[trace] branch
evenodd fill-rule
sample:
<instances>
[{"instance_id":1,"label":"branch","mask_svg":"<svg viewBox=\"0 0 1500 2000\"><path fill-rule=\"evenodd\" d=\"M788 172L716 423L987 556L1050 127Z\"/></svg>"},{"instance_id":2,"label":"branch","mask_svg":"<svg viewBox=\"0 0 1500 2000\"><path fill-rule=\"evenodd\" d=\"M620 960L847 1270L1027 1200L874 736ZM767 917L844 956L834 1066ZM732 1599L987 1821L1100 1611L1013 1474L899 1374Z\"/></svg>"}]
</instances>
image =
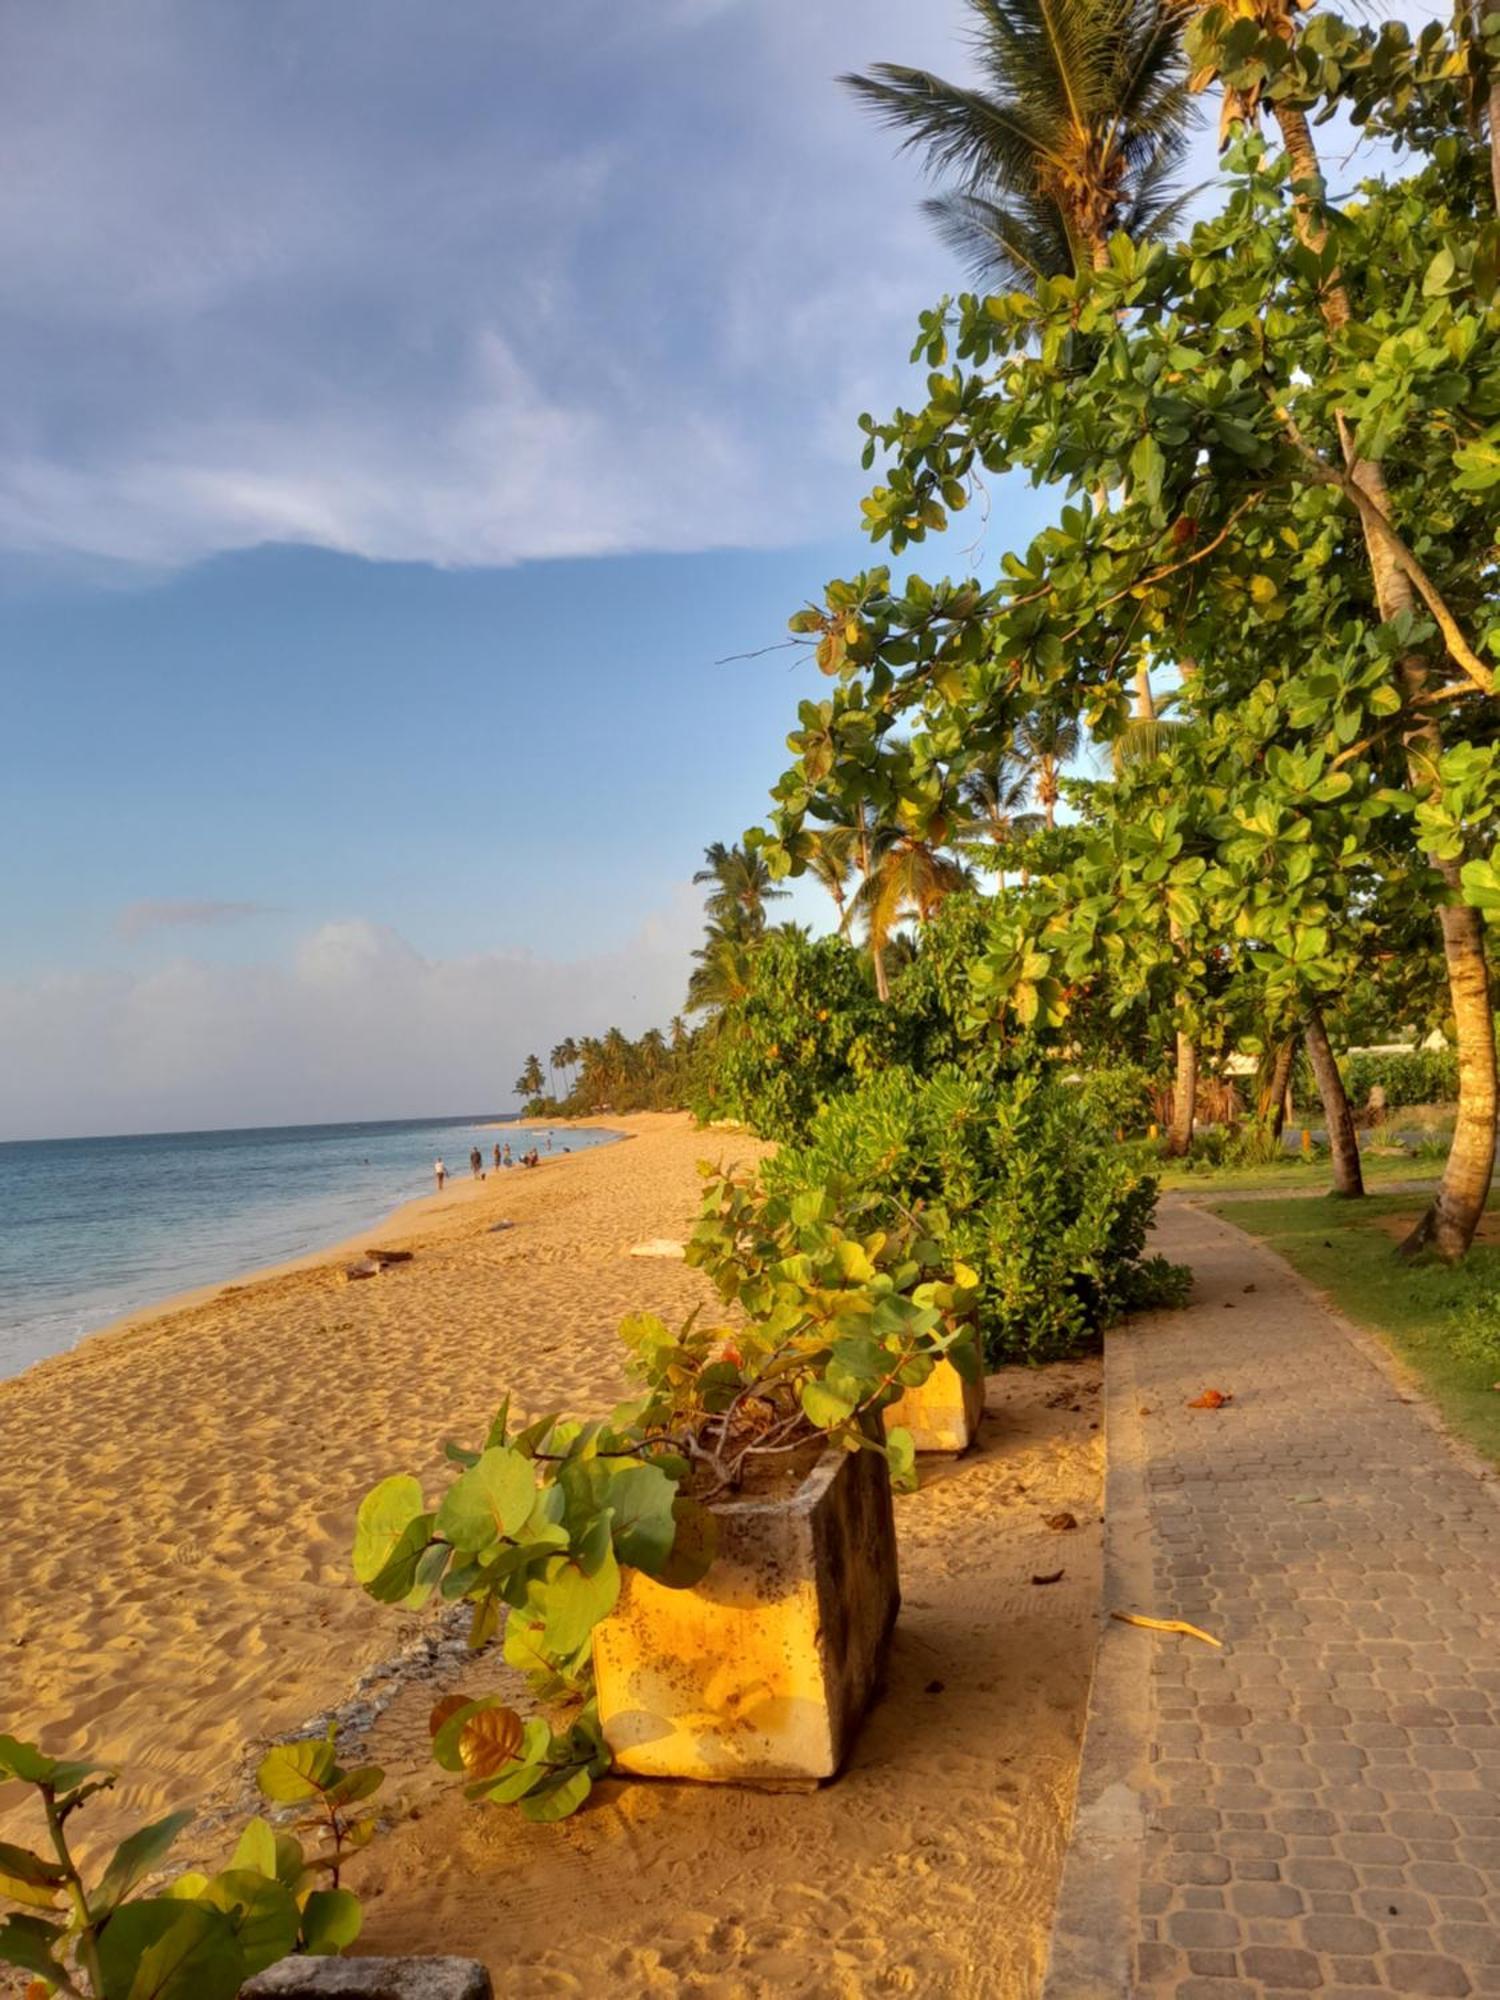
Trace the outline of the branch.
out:
<instances>
[{"instance_id":1,"label":"branch","mask_svg":"<svg viewBox=\"0 0 1500 2000\"><path fill-rule=\"evenodd\" d=\"M1337 490L1354 504L1366 529L1373 531L1397 566L1404 572L1427 606L1444 637L1449 653L1477 688L1487 695L1493 692L1493 675L1473 651L1445 600L1384 512L1354 480L1330 466L1304 439L1290 413L1279 404L1272 407L1314 482Z\"/></svg>"},{"instance_id":2,"label":"branch","mask_svg":"<svg viewBox=\"0 0 1500 2000\"><path fill-rule=\"evenodd\" d=\"M1211 540L1188 556L1145 573L1101 601L1090 613L1091 618L1114 603L1140 589L1154 584L1203 560L1224 543L1244 514L1264 497L1263 491L1258 489L1235 507L1222 528ZM1087 620L1063 635L1063 644L1084 630Z\"/></svg>"}]
</instances>

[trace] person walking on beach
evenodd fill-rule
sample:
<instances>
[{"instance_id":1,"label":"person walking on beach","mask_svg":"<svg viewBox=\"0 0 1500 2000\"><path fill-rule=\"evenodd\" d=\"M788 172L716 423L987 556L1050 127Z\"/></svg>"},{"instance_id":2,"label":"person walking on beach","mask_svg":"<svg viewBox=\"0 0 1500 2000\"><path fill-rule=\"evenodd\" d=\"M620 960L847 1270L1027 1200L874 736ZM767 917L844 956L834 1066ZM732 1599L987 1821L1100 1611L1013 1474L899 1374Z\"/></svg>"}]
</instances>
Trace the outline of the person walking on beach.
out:
<instances>
[{"instance_id":1,"label":"person walking on beach","mask_svg":"<svg viewBox=\"0 0 1500 2000\"><path fill-rule=\"evenodd\" d=\"M435 1160L434 1169L437 1191L439 1195L443 1190L444 1184L447 1176L447 1172L444 1161L440 1157Z\"/></svg>"},{"instance_id":2,"label":"person walking on beach","mask_svg":"<svg viewBox=\"0 0 1500 2000\"><path fill-rule=\"evenodd\" d=\"M503 1152L503 1166L508 1169L514 1165L510 1144L507 1142L504 1147Z\"/></svg>"},{"instance_id":3,"label":"person walking on beach","mask_svg":"<svg viewBox=\"0 0 1500 2000\"><path fill-rule=\"evenodd\" d=\"M493 1146L493 1165L496 1170L500 1169L502 1163L501 1148L498 1142Z\"/></svg>"},{"instance_id":4,"label":"person walking on beach","mask_svg":"<svg viewBox=\"0 0 1500 2000\"><path fill-rule=\"evenodd\" d=\"M471 1149L470 1160L472 1178L480 1179L482 1170L482 1156L478 1147L474 1145Z\"/></svg>"}]
</instances>

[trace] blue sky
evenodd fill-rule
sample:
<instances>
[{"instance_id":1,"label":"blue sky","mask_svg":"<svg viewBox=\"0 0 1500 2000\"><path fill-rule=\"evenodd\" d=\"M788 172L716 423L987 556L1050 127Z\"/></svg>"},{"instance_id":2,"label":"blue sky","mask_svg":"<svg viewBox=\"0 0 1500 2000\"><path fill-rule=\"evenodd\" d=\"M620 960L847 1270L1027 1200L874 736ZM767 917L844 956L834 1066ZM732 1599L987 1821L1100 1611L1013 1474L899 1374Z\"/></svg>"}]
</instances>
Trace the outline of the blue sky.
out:
<instances>
[{"instance_id":1,"label":"blue sky","mask_svg":"<svg viewBox=\"0 0 1500 2000\"><path fill-rule=\"evenodd\" d=\"M501 1103L527 1049L616 1022L633 1033L676 1012L700 916L689 878L705 844L759 818L799 696L817 680L783 653L724 667L717 660L779 640L789 610L870 554L857 536L858 414L919 393L906 359L916 318L956 277L919 215L916 171L831 79L882 56L963 70L959 0L569 0L550 8L399 1L51 1L0 23L0 266L0 628L0 836L7 856L0 927L0 1136L445 1112ZM1028 535L1034 503L1004 495L989 528L994 545Z\"/></svg>"}]
</instances>

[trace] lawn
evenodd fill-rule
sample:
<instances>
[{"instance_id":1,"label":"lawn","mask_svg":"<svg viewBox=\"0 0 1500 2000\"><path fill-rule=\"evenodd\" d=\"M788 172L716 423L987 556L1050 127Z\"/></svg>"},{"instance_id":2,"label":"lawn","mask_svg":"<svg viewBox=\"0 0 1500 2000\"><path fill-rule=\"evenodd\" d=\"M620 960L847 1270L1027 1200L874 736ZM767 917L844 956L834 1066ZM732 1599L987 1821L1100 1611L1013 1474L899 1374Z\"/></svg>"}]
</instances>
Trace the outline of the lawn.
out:
<instances>
[{"instance_id":1,"label":"lawn","mask_svg":"<svg viewBox=\"0 0 1500 2000\"><path fill-rule=\"evenodd\" d=\"M1500 1460L1500 1329L1500 1242L1477 1243L1463 1266L1448 1267L1427 1256L1409 1265L1401 1262L1388 1218L1415 1215L1421 1197L1386 1193L1348 1204L1331 1197L1214 1201L1213 1211L1275 1249L1354 1322L1378 1336L1414 1373L1453 1429L1494 1463ZM1475 1351L1473 1327L1489 1321L1493 1352ZM1468 1342L1468 1352L1455 1352L1454 1339Z\"/></svg>"},{"instance_id":2,"label":"lawn","mask_svg":"<svg viewBox=\"0 0 1500 2000\"><path fill-rule=\"evenodd\" d=\"M1222 1189L1275 1189L1312 1194L1327 1191L1331 1171L1326 1151L1307 1157L1289 1154L1285 1160L1262 1165L1214 1165L1182 1166L1164 1159L1156 1170L1162 1187L1215 1194ZM1391 1183L1436 1185L1441 1163L1421 1158L1397 1158L1362 1155L1362 1170L1367 1187Z\"/></svg>"}]
</instances>

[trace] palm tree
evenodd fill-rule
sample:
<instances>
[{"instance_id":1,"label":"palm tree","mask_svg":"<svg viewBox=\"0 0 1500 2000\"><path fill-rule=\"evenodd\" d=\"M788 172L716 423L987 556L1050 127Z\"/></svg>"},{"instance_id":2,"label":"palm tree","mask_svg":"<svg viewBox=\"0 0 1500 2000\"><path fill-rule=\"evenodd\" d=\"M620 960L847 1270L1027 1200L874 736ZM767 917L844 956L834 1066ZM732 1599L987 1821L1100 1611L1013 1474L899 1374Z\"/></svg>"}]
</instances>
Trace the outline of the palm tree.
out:
<instances>
[{"instance_id":1,"label":"palm tree","mask_svg":"<svg viewBox=\"0 0 1500 2000\"><path fill-rule=\"evenodd\" d=\"M548 1060L548 1067L553 1076L553 1093L555 1098L560 1096L556 1078L566 1070L566 1044L560 1043L551 1050Z\"/></svg>"},{"instance_id":2,"label":"palm tree","mask_svg":"<svg viewBox=\"0 0 1500 2000\"><path fill-rule=\"evenodd\" d=\"M687 1045L691 1033L682 1015L677 1015L672 1018L669 1029L672 1051L680 1053Z\"/></svg>"},{"instance_id":3,"label":"palm tree","mask_svg":"<svg viewBox=\"0 0 1500 2000\"><path fill-rule=\"evenodd\" d=\"M514 1094L529 1102L541 1094L545 1079L539 1058L534 1053L527 1057L524 1066L513 1087Z\"/></svg>"},{"instance_id":4,"label":"palm tree","mask_svg":"<svg viewBox=\"0 0 1500 2000\"><path fill-rule=\"evenodd\" d=\"M1014 750L1034 790L1046 826L1050 831L1055 825L1055 810L1059 798L1062 767L1078 755L1082 739L1081 723L1055 707L1043 706L1025 717L1015 732Z\"/></svg>"},{"instance_id":5,"label":"palm tree","mask_svg":"<svg viewBox=\"0 0 1500 2000\"><path fill-rule=\"evenodd\" d=\"M693 883L716 885L706 900L707 913L716 924L736 926L744 936L759 936L764 929L766 903L786 897L789 892L774 886L773 878L761 856L738 845L727 846L716 841L705 850L706 866L693 874Z\"/></svg>"},{"instance_id":6,"label":"palm tree","mask_svg":"<svg viewBox=\"0 0 1500 2000\"><path fill-rule=\"evenodd\" d=\"M562 1043L560 1049L564 1070L576 1070L580 1061L579 1043L570 1035ZM570 1090L576 1086L577 1079L575 1075L570 1081Z\"/></svg>"},{"instance_id":7,"label":"palm tree","mask_svg":"<svg viewBox=\"0 0 1500 2000\"><path fill-rule=\"evenodd\" d=\"M688 982L687 1005L689 1011L716 1015L733 1002L743 997L749 988L754 945L735 928L711 922L707 927L704 943L692 955L696 962Z\"/></svg>"},{"instance_id":8,"label":"palm tree","mask_svg":"<svg viewBox=\"0 0 1500 2000\"><path fill-rule=\"evenodd\" d=\"M856 861L860 830L853 823L830 823L815 830L812 835L812 845L807 858L808 871L827 889L835 904L842 928L848 897L848 879Z\"/></svg>"},{"instance_id":9,"label":"palm tree","mask_svg":"<svg viewBox=\"0 0 1500 2000\"><path fill-rule=\"evenodd\" d=\"M943 854L930 842L892 827L876 827L871 836L872 863L851 903L846 924L858 915L864 922L876 975L877 992L883 1001L890 997L885 953L894 928L907 916L926 922L949 894L972 884L971 872L951 857Z\"/></svg>"},{"instance_id":10,"label":"palm tree","mask_svg":"<svg viewBox=\"0 0 1500 2000\"><path fill-rule=\"evenodd\" d=\"M1100 265L1117 230L1140 237L1166 234L1187 202L1171 186L1194 117L1182 48L1185 8L1168 0L966 0L975 18L971 43L982 80L978 88L954 84L924 70L886 63L842 80L888 124L902 133L904 147L924 150L928 171L953 183L923 206L944 238L985 281L1030 289L1041 279Z\"/></svg>"},{"instance_id":11,"label":"palm tree","mask_svg":"<svg viewBox=\"0 0 1500 2000\"><path fill-rule=\"evenodd\" d=\"M1031 790L1031 775L1013 752L999 752L988 765L976 765L964 774L959 783L959 797L969 816L959 846L966 846L978 833L990 847L1002 850L1012 844L1018 835L1036 830L1037 816L1023 811ZM1002 891L1006 885L1006 869L1000 865L997 870Z\"/></svg>"}]
</instances>

